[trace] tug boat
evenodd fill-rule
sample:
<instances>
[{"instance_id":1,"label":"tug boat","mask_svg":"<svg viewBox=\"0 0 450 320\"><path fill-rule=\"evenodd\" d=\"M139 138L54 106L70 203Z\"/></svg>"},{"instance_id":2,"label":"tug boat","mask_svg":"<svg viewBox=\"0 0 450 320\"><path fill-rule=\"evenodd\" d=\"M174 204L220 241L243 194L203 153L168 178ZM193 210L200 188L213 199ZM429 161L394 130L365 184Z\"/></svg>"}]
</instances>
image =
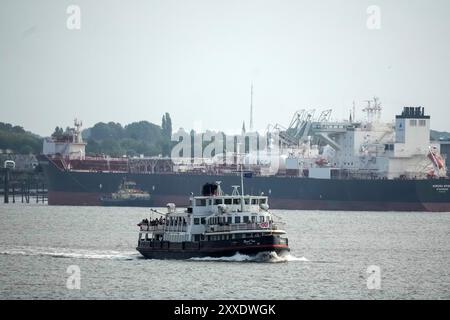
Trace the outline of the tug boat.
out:
<instances>
[{"instance_id":1,"label":"tug boat","mask_svg":"<svg viewBox=\"0 0 450 320\"><path fill-rule=\"evenodd\" d=\"M117 192L112 193L110 196L105 196L101 197L102 206L109 206L132 207L151 207L152 203L151 195L147 192L145 192L137 188L136 183L132 181L128 181L124 179L120 185Z\"/></svg>"},{"instance_id":2,"label":"tug boat","mask_svg":"<svg viewBox=\"0 0 450 320\"><path fill-rule=\"evenodd\" d=\"M137 249L145 258L154 259L187 259L197 257L223 257L232 256L238 253L248 255L255 255L262 252L274 252L278 254L290 251L287 238L281 237L287 233L274 222L273 217L269 210L268 197L263 195L258 196L239 194L239 186L233 186L232 195L223 194L219 182L205 184L202 189L202 196L191 195L189 199L189 206L184 211L177 211L175 204L171 203L167 204L167 212L163 213L156 210L151 210L160 215L160 219L144 219L139 224L139 236ZM241 191L243 186L241 174Z\"/></svg>"}]
</instances>

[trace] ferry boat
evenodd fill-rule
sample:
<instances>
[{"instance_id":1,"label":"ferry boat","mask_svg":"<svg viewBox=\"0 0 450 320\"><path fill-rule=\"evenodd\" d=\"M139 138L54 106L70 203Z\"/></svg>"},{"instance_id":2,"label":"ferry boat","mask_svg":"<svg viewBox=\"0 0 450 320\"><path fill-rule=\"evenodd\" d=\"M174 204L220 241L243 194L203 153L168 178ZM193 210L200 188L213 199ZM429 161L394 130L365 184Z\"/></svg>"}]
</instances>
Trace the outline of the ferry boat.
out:
<instances>
[{"instance_id":1,"label":"ferry boat","mask_svg":"<svg viewBox=\"0 0 450 320\"><path fill-rule=\"evenodd\" d=\"M268 197L263 195L258 196L239 194L238 186L233 186L233 191L231 195L223 194L219 182L214 183L207 183L203 187L201 196L190 196L189 201L190 205L183 211L177 211L174 203L167 204L167 213L161 213L153 209L162 216L158 219L145 219L139 223L139 237L137 249L145 258L154 259L187 259L195 257L221 257L232 256L238 253L248 255L253 255L263 252L274 252L278 254L290 251L287 238L283 237L286 233L274 222L273 217L269 210Z\"/></svg>"}]
</instances>

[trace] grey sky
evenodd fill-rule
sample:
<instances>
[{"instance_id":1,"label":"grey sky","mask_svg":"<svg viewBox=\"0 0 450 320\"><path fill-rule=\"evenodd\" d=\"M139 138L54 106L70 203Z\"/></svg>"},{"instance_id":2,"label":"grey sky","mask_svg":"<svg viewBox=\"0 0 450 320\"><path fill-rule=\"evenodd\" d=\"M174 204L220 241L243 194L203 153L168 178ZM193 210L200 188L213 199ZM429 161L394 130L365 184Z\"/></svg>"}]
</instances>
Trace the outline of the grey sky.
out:
<instances>
[{"instance_id":1,"label":"grey sky","mask_svg":"<svg viewBox=\"0 0 450 320\"><path fill-rule=\"evenodd\" d=\"M334 108L334 118L347 118L354 99L359 104L375 95L379 96L385 108L383 118L388 121L405 106L424 106L432 118L432 128L449 131L450 99L450 2L446 0L374 0L311 1L261 0L132 0L122 1L0 0L0 121L17 124L42 135L49 135L56 125L71 126L74 116L83 119L85 128L99 121L115 121L124 124L139 120L146 120L160 124L164 111L171 114L175 127L191 128L200 124L205 128L225 130L240 130L243 120L249 121L250 82L254 83L255 129L264 130L268 123L288 124L294 111L304 108ZM81 9L81 30L67 30L68 4L77 4ZM366 25L368 5L378 5L381 10L381 30L369 30Z\"/></svg>"}]
</instances>

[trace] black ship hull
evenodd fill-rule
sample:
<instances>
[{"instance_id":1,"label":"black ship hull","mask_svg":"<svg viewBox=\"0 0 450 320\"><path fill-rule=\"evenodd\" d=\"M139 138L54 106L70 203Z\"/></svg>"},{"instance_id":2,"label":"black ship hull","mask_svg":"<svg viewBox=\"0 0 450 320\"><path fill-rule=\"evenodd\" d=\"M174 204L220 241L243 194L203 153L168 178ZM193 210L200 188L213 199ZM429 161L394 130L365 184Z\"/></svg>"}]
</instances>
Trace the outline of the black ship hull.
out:
<instances>
[{"instance_id":1,"label":"black ship hull","mask_svg":"<svg viewBox=\"0 0 450 320\"><path fill-rule=\"evenodd\" d=\"M341 210L364 211L409 211L450 212L450 179L407 180L367 179L317 179L281 176L256 176L245 180L245 193L252 194L264 194L270 196L270 207L277 209L308 210ZM53 205L101 205L101 197L113 193L124 178L134 181L140 189L150 193L154 206L165 206L169 201L183 207L187 205L188 196L191 192L198 193L201 186L209 182L221 181L224 192L231 193L230 185L240 185L240 179L237 174L221 175L214 175L187 173L136 173L71 171L61 169L49 161L41 161L45 173L48 179L48 204Z\"/></svg>"},{"instance_id":2,"label":"black ship hull","mask_svg":"<svg viewBox=\"0 0 450 320\"><path fill-rule=\"evenodd\" d=\"M142 199L115 199L101 198L101 205L104 206L125 207L152 207L153 205L153 201L149 199L148 200Z\"/></svg>"},{"instance_id":3,"label":"black ship hull","mask_svg":"<svg viewBox=\"0 0 450 320\"><path fill-rule=\"evenodd\" d=\"M281 254L290 251L286 239L282 239L272 236L265 236L257 238L233 240L211 241L189 242L148 241L140 241L136 249L147 259L185 259L207 257L229 257L239 253L240 254L252 256L264 252L274 252Z\"/></svg>"}]
</instances>

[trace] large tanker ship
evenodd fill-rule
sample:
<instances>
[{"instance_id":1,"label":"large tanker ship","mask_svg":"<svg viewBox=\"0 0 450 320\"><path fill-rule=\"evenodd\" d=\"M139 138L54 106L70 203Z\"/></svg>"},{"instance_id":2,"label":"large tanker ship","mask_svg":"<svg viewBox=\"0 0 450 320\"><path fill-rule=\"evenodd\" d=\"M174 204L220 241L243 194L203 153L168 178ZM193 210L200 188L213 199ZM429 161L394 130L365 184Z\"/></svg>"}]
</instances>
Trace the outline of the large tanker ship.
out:
<instances>
[{"instance_id":1,"label":"large tanker ship","mask_svg":"<svg viewBox=\"0 0 450 320\"><path fill-rule=\"evenodd\" d=\"M421 107L407 107L390 123L380 123L379 118L381 107L376 99L363 110L367 113L367 120L358 122L351 119L340 122L330 121L330 110L324 111L316 119L308 109L297 112L287 129L278 125L271 128L271 133L276 132L280 139L281 150L278 169L274 175L265 173L263 160L250 165L251 154L243 155L242 162L247 165L247 171L246 190L250 193L270 196L272 209L312 210L405 211L450 211L450 180L447 176L445 161L439 151L439 145L430 142L430 118ZM133 181L139 189L149 193L154 206L165 206L169 201L181 206L188 206L186 195L199 192L198 187L208 183L220 181L224 189L239 184L239 175L236 170L238 163L232 163L224 167L222 158L219 165L212 159L180 161L162 157L134 158L87 157L84 153L85 144L81 138L80 123L77 122L68 136L44 139L44 154L39 158L48 179L48 204L53 205L101 205L102 198L116 192L122 181Z\"/></svg>"}]
</instances>

